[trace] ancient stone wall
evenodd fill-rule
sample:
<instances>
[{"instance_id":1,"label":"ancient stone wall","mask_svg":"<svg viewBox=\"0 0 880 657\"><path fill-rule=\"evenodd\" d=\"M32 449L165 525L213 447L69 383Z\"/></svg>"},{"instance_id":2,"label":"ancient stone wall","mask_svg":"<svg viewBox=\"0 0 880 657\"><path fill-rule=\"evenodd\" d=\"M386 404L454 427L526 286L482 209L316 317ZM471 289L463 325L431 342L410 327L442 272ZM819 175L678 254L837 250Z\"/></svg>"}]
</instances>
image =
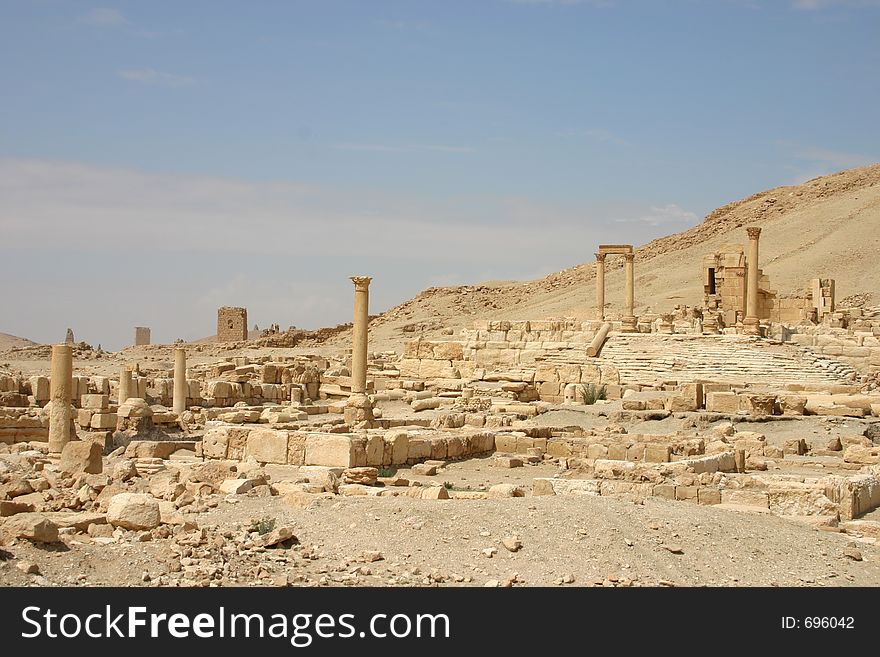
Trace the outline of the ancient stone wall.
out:
<instances>
[{"instance_id":1,"label":"ancient stone wall","mask_svg":"<svg viewBox=\"0 0 880 657\"><path fill-rule=\"evenodd\" d=\"M135 327L134 334L134 346L140 346L147 345L151 344L151 329L148 327Z\"/></svg>"},{"instance_id":2,"label":"ancient stone wall","mask_svg":"<svg viewBox=\"0 0 880 657\"><path fill-rule=\"evenodd\" d=\"M247 308L238 307L222 307L218 309L217 332L217 342L227 342L246 341L248 336Z\"/></svg>"}]
</instances>

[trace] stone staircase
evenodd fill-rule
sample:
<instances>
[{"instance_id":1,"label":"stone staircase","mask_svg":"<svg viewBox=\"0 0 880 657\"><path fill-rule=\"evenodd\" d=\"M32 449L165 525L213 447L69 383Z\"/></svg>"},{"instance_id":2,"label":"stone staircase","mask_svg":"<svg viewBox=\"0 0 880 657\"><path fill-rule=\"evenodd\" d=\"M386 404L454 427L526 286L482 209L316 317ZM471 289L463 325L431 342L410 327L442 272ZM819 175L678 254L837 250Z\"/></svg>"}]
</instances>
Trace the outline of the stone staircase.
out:
<instances>
[{"instance_id":1,"label":"stone staircase","mask_svg":"<svg viewBox=\"0 0 880 657\"><path fill-rule=\"evenodd\" d=\"M614 334L609 336L596 362L614 365L619 369L621 382L648 383L660 383L664 381L688 382L696 380L778 386L789 384L851 384L857 375L852 367L824 356L817 356L800 347L752 337L719 335L715 336L641 334Z\"/></svg>"}]
</instances>

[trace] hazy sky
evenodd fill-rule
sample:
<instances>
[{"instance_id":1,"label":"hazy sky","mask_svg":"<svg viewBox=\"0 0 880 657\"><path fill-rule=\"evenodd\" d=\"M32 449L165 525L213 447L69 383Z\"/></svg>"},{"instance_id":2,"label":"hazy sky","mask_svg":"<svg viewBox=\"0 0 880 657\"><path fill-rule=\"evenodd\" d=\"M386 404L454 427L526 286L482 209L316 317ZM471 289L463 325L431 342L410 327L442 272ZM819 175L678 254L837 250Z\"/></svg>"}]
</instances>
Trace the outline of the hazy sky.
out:
<instances>
[{"instance_id":1,"label":"hazy sky","mask_svg":"<svg viewBox=\"0 0 880 657\"><path fill-rule=\"evenodd\" d=\"M218 305L245 305L250 324L313 327L351 321L354 274L372 274L371 311L385 310L428 286L510 278L527 279L590 260L598 242L642 242L696 224L712 208L753 192L880 160L880 0L455 0L222 2L217 0L94 3L56 0L3 0L0 14L0 331L44 341L61 341L69 325L80 339L114 349L131 341L134 325L152 326L154 343L213 334Z\"/></svg>"}]
</instances>

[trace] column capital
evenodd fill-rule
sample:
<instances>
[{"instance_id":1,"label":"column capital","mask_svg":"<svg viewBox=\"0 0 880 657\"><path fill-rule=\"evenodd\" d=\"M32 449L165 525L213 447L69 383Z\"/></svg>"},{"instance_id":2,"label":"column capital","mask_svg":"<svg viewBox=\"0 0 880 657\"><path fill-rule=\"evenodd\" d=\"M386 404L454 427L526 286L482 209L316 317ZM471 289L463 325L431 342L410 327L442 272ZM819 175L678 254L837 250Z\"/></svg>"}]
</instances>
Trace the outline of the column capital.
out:
<instances>
[{"instance_id":1,"label":"column capital","mask_svg":"<svg viewBox=\"0 0 880 657\"><path fill-rule=\"evenodd\" d=\"M748 236L750 240L757 240L761 232L761 227L757 226L751 226L746 228Z\"/></svg>"},{"instance_id":2,"label":"column capital","mask_svg":"<svg viewBox=\"0 0 880 657\"><path fill-rule=\"evenodd\" d=\"M634 260L635 254L633 253L627 253L623 254L626 261L627 262L633 262Z\"/></svg>"},{"instance_id":3,"label":"column capital","mask_svg":"<svg viewBox=\"0 0 880 657\"><path fill-rule=\"evenodd\" d=\"M597 252L595 255L596 261L599 262L604 263L607 254L606 253Z\"/></svg>"},{"instance_id":4,"label":"column capital","mask_svg":"<svg viewBox=\"0 0 880 657\"><path fill-rule=\"evenodd\" d=\"M349 278L355 285L355 289L359 291L366 291L368 288L372 278L368 276L353 276Z\"/></svg>"}]
</instances>

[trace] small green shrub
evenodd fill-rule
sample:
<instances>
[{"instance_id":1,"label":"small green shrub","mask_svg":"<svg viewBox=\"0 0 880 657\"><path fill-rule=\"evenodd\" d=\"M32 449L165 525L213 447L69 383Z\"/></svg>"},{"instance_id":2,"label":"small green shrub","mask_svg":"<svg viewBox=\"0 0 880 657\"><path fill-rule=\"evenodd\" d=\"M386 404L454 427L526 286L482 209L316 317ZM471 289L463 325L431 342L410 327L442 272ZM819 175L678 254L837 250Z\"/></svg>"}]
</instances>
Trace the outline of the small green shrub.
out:
<instances>
[{"instance_id":1,"label":"small green shrub","mask_svg":"<svg viewBox=\"0 0 880 657\"><path fill-rule=\"evenodd\" d=\"M606 385L597 386L593 383L586 385L581 385L580 388L581 393L584 400L584 404L588 405L592 405L599 400L605 400L607 396L607 389Z\"/></svg>"},{"instance_id":2,"label":"small green shrub","mask_svg":"<svg viewBox=\"0 0 880 657\"><path fill-rule=\"evenodd\" d=\"M445 488L450 491L454 489L454 485L452 482L446 481L443 484L444 488Z\"/></svg>"},{"instance_id":3,"label":"small green shrub","mask_svg":"<svg viewBox=\"0 0 880 657\"><path fill-rule=\"evenodd\" d=\"M378 476L385 478L393 477L396 473L396 469L394 468L381 467L378 471Z\"/></svg>"},{"instance_id":4,"label":"small green shrub","mask_svg":"<svg viewBox=\"0 0 880 657\"><path fill-rule=\"evenodd\" d=\"M265 517L260 519L251 521L250 527L250 531L259 533L260 535L264 535L272 531L275 527L276 522L274 518Z\"/></svg>"}]
</instances>

